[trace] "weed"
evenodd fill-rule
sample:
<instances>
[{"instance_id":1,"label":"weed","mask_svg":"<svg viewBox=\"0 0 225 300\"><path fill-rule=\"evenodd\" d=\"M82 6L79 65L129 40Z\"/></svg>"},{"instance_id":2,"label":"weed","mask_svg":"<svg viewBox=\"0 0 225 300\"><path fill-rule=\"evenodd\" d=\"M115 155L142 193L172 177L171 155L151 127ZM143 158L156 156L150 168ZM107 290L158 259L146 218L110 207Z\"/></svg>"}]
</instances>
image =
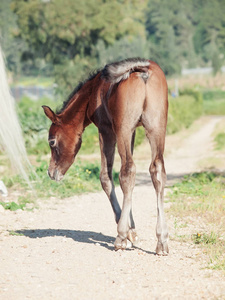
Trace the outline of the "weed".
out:
<instances>
[{"instance_id":1,"label":"weed","mask_svg":"<svg viewBox=\"0 0 225 300\"><path fill-rule=\"evenodd\" d=\"M211 232L210 234L205 233L201 234L199 233L192 235L192 239L195 244L213 244L211 245L218 243L219 239L218 233L217 235L215 232Z\"/></svg>"},{"instance_id":2,"label":"weed","mask_svg":"<svg viewBox=\"0 0 225 300\"><path fill-rule=\"evenodd\" d=\"M16 236L24 236L24 234L22 233L17 232L13 231L9 231L9 235Z\"/></svg>"},{"instance_id":3,"label":"weed","mask_svg":"<svg viewBox=\"0 0 225 300\"><path fill-rule=\"evenodd\" d=\"M15 211L19 209L22 209L23 210L25 206L25 204L18 204L14 202L0 202L0 206L1 204L4 208L4 209L8 210Z\"/></svg>"}]
</instances>

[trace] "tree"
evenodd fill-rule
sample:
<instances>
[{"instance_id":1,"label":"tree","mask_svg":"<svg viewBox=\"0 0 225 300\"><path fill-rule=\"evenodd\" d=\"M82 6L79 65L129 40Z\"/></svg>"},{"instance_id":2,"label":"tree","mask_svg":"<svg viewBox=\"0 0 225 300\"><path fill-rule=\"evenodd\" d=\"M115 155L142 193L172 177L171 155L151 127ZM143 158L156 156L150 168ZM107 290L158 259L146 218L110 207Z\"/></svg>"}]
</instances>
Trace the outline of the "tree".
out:
<instances>
[{"instance_id":1,"label":"tree","mask_svg":"<svg viewBox=\"0 0 225 300\"><path fill-rule=\"evenodd\" d=\"M12 1L12 5L13 11L18 15L19 36L28 42L35 54L53 62L57 64L63 61L65 57L72 59L77 55L84 56L91 55L92 47L96 44L99 39L103 40L106 45L111 44L116 40L127 34L137 34L144 35L144 28L137 18L137 20L133 19L140 14L134 12L138 1L122 1L86 0L82 1L78 0L49 0L48 2L39 0L26 1L22 0Z\"/></svg>"},{"instance_id":2,"label":"tree","mask_svg":"<svg viewBox=\"0 0 225 300\"><path fill-rule=\"evenodd\" d=\"M217 0L213 1L206 0L201 8L199 8L199 12L196 16L196 24L197 22L195 33L193 38L194 42L195 50L202 58L206 62L210 61L215 60L215 56L221 53L225 54L225 26L224 17L225 5L225 1L221 0Z\"/></svg>"},{"instance_id":3,"label":"tree","mask_svg":"<svg viewBox=\"0 0 225 300\"><path fill-rule=\"evenodd\" d=\"M10 7L11 0L1 0L0 3L0 41L1 45L6 57L7 67L9 70L14 72L15 73L19 73L21 68L20 57L21 54L25 48L26 47L25 42L20 39L16 39L15 40L14 35L16 31L16 17L11 10Z\"/></svg>"},{"instance_id":4,"label":"tree","mask_svg":"<svg viewBox=\"0 0 225 300\"><path fill-rule=\"evenodd\" d=\"M117 40L127 35L136 35L145 36L145 31L144 26L140 21L142 14L142 10L136 8L144 6L145 0L141 6L138 0L127 1L105 0L51 0L47 1L39 0L26 1L22 0L14 0L12 3L12 9L16 14L19 31L18 36L27 42L29 46L29 53L26 53L27 57L39 57L51 63L55 66L56 76L62 85L62 79L59 72L64 72L64 77L68 78L72 77L65 74L66 70L70 73L76 63L76 70L82 73L75 77L81 77L85 70L92 69L96 64L96 58L93 54L97 44L101 39L106 46L111 45Z\"/></svg>"}]
</instances>

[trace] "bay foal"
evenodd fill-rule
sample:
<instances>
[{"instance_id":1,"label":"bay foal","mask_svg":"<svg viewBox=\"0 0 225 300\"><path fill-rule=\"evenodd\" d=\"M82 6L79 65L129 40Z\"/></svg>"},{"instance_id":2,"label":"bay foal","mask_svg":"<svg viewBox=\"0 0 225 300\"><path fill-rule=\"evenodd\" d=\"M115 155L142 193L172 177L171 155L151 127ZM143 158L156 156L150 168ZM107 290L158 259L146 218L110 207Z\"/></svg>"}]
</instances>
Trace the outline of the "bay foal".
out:
<instances>
[{"instance_id":1,"label":"bay foal","mask_svg":"<svg viewBox=\"0 0 225 300\"><path fill-rule=\"evenodd\" d=\"M45 114L52 122L49 132L49 144L51 148L51 159L48 171L50 178L57 181L61 180L73 162L82 142L81 137L84 130L90 123L94 123L98 129L101 154L101 168L100 179L102 186L110 201L114 212L118 231L114 246L116 250L126 248L128 239L134 245L138 239L132 214L132 194L135 183L135 166L132 155L133 151L136 127L142 125L145 129L152 151L152 160L149 169L157 198L157 224L156 229L157 241L156 253L165 255L169 252L168 247L168 232L164 214L163 203L164 188L166 179L163 156L166 130L168 106L168 93L166 80L163 72L155 62L139 58L135 58L109 64L97 72L76 88L64 104L61 110L55 113L48 106L43 106ZM121 160L121 167L119 179L123 194L123 204L121 209L116 196L112 176L115 149L116 143Z\"/></svg>"}]
</instances>

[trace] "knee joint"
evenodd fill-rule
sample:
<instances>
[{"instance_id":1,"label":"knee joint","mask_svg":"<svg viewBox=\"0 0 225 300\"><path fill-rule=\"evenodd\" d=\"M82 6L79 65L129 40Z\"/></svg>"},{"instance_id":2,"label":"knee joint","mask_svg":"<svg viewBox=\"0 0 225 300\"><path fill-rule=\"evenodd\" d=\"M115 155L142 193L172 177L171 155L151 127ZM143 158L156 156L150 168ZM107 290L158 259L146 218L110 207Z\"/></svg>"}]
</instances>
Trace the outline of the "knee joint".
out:
<instances>
[{"instance_id":1,"label":"knee joint","mask_svg":"<svg viewBox=\"0 0 225 300\"><path fill-rule=\"evenodd\" d=\"M127 177L135 175L136 171L136 167L134 163L135 162L130 162L126 163L123 167L122 165L120 172L120 177Z\"/></svg>"}]
</instances>

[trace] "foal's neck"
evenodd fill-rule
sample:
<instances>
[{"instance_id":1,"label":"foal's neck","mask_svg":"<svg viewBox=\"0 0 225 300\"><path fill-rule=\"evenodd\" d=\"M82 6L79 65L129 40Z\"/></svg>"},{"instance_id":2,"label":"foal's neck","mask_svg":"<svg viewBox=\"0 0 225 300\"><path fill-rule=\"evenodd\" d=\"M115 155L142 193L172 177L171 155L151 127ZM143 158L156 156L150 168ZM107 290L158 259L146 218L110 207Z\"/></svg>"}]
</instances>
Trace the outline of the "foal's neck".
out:
<instances>
[{"instance_id":1,"label":"foal's neck","mask_svg":"<svg viewBox=\"0 0 225 300\"><path fill-rule=\"evenodd\" d=\"M79 91L79 92L75 94L66 108L63 112L62 115L63 119L65 123L68 123L78 128L82 131L86 128L85 127L89 125L90 123L89 119L87 117L87 110L89 99L87 93L83 91Z\"/></svg>"},{"instance_id":2,"label":"foal's neck","mask_svg":"<svg viewBox=\"0 0 225 300\"><path fill-rule=\"evenodd\" d=\"M83 85L80 89L71 99L69 103L65 109L62 114L64 121L70 124L71 124L77 128L77 127L81 128L82 131L92 122L89 117L88 114L88 107L90 108L91 106L91 111L95 110L95 100L98 96L99 89L101 85L101 80L99 72L98 74L83 84Z\"/></svg>"}]
</instances>

